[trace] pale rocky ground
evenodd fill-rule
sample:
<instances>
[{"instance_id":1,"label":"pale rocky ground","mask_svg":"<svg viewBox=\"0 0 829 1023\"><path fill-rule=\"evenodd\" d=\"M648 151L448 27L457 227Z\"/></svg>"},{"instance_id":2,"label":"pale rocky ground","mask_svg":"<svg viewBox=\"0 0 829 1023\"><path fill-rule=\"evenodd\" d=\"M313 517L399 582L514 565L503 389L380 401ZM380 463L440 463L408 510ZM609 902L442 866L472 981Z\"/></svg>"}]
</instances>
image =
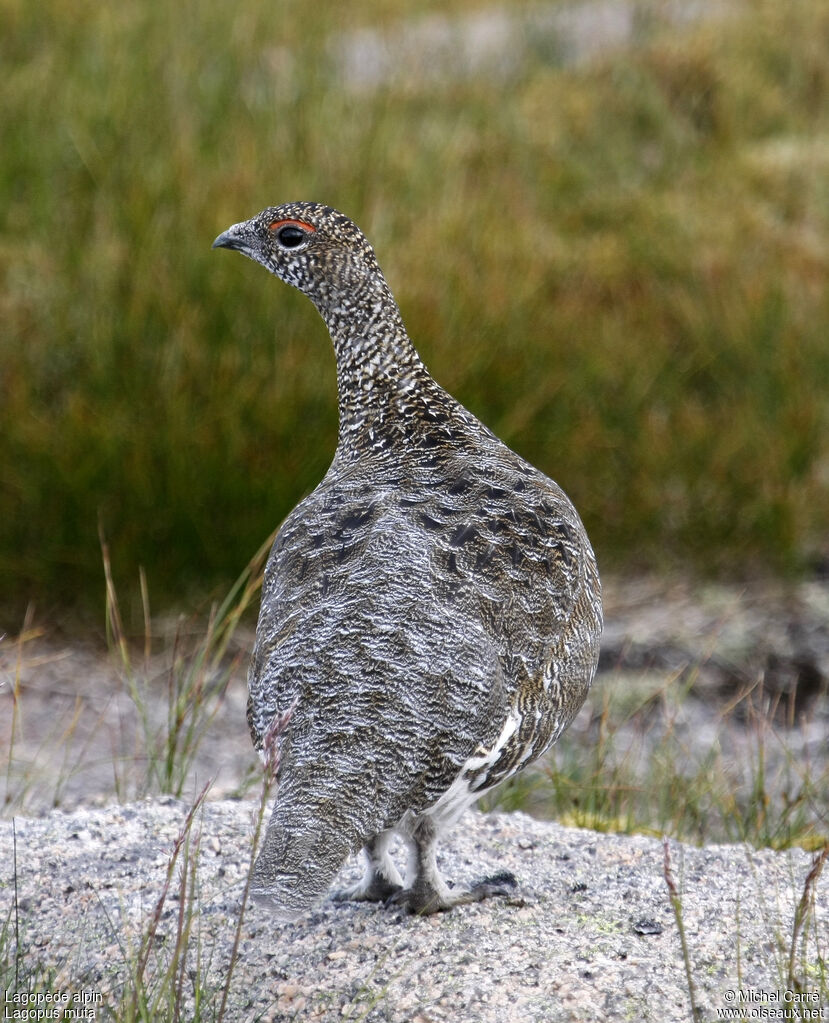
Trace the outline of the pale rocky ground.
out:
<instances>
[{"instance_id":1,"label":"pale rocky ground","mask_svg":"<svg viewBox=\"0 0 829 1023\"><path fill-rule=\"evenodd\" d=\"M674 1021L690 1018L689 1001L680 944L663 874L663 847L655 838L600 835L523 816L467 814L443 844L441 860L448 875L461 882L506 867L521 879L515 900L495 899L430 918L406 917L399 911L366 904L338 906L329 901L295 924L276 924L264 907L252 905L245 918L226 1019L235 1020L364 1020L368 1023L547 1023L619 1020ZM106 992L124 976L124 949L135 948L162 890L168 857L188 809L182 802L159 800L16 821L20 928L27 964L40 959L56 968L53 989ZM766 998L785 997L793 919L812 857L799 849L782 854L734 846L694 849L671 844L672 869L682 892L683 916L701 1019L716 1019L736 990ZM185 971L185 996L196 970L219 988L231 954L236 914L248 858L253 806L247 802L208 802L199 818L198 913L194 924L202 952L197 955L195 937ZM820 998L816 966L829 947L829 870L814 891L811 913L798 948L795 973L808 997ZM179 904L174 896L164 906L150 964L174 944ZM0 830L4 915L11 898L12 824L3 821ZM358 868L351 862L343 874L352 880ZM191 1019L192 1003L185 1000L183 1019ZM109 1018L102 1003L95 1018Z\"/></svg>"},{"instance_id":2,"label":"pale rocky ground","mask_svg":"<svg viewBox=\"0 0 829 1023\"><path fill-rule=\"evenodd\" d=\"M226 1020L284 1019L483 1023L689 1018L688 992L679 939L663 871L663 847L658 838L597 834L515 814L468 814L439 847L445 875L460 883L506 868L520 881L514 901L493 900L424 920L375 906L326 904L294 925L279 925L257 904L245 916ZM0 927L12 918L14 891L12 814L17 846L17 901L23 976L49 968L53 988L116 991L159 897L175 840L198 788L213 778L208 800L199 816L198 913L184 981L198 970L206 987L222 987L250 854L259 776L244 723L244 667L250 632L238 633L238 661L177 801L165 796L136 801L145 783L147 760L142 728L122 670L107 652L47 633L0 642L0 750L11 749L0 765L7 817L0 824ZM829 672L829 584L819 580L794 586L692 587L645 580L623 584L606 584L607 617L601 671L588 703L564 740L574 755L593 744L603 708L644 707L631 718L629 749L644 759L666 725L685 738L689 757L715 740L727 751L749 749L757 734L738 709L723 715L741 688L750 687L790 756L825 770L829 729L825 682ZM696 998L704 1020L721 1018L731 991L742 990L767 1001L786 989L795 914L813 857L800 849L777 852L727 844L699 849L671 841L672 869L680 889ZM819 992L829 946L829 869L814 886L805 926L795 946L794 973L805 992ZM153 729L166 717L171 642L135 673ZM148 969L151 976L175 941L179 862ZM775 744L769 742L767 770L774 774ZM356 859L344 869L350 879L359 870ZM99 1004L96 1018L111 1018Z\"/></svg>"}]
</instances>

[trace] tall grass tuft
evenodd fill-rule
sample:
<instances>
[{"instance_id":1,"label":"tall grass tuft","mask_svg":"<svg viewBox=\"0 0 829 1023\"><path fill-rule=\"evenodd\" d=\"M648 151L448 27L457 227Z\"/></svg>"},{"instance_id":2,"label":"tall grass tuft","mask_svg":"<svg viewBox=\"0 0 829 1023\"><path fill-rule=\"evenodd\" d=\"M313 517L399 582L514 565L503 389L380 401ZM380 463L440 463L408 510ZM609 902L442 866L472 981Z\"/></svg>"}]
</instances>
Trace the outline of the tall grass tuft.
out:
<instances>
[{"instance_id":1,"label":"tall grass tuft","mask_svg":"<svg viewBox=\"0 0 829 1023\"><path fill-rule=\"evenodd\" d=\"M197 751L222 703L228 685L236 672L246 651L238 651L229 657L228 649L241 618L260 591L264 566L274 538L273 533L255 554L221 603L212 606L206 626L190 629L179 619L168 657L165 718L159 722L155 707L155 693L149 677L149 656L152 645L152 631L146 585L142 574L142 602L144 609L144 665L138 669L134 665L130 644L122 622L118 597L113 579L109 547L102 535L101 542L107 601L107 632L111 651L140 723L139 745L136 758L146 765L145 775L136 792L128 793L129 778L118 775L118 764L114 763L119 798L123 799L129 794L165 793L180 797L191 778L191 770Z\"/></svg>"}]
</instances>

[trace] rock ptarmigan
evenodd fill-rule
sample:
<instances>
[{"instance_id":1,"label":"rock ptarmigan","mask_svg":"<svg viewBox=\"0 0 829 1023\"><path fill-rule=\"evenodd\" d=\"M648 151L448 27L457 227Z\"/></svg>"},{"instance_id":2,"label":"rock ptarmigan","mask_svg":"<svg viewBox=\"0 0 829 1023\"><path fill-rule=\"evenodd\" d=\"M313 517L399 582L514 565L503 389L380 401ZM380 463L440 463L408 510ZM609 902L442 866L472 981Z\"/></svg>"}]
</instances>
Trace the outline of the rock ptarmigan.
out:
<instances>
[{"instance_id":1,"label":"rock ptarmigan","mask_svg":"<svg viewBox=\"0 0 829 1023\"><path fill-rule=\"evenodd\" d=\"M213 246L237 249L307 295L320 311L333 341L338 365L339 439L333 462L320 485L283 521L267 565L249 681L248 722L259 753L274 720L292 710L279 742L276 799L252 879L252 892L270 902L282 919L293 919L322 899L349 854L363 848L367 868L361 882L333 898L389 901L423 914L509 891L515 880L503 875L463 890L446 885L436 866L435 839L478 797L543 754L571 722L585 699L596 671L602 617L596 560L579 516L560 487L506 446L432 379L412 345L371 246L352 220L326 205L298 202L270 208L220 234ZM396 830L410 848L404 882L386 848Z\"/></svg>"}]
</instances>

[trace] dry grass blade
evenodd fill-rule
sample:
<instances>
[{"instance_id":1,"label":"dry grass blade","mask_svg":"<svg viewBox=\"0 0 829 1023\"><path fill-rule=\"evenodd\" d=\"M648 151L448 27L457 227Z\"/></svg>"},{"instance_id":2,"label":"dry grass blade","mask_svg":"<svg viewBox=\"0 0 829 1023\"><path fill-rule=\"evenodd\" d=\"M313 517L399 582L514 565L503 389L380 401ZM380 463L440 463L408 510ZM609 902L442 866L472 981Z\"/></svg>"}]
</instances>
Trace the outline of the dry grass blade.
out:
<instances>
[{"instance_id":1,"label":"dry grass blade","mask_svg":"<svg viewBox=\"0 0 829 1023\"><path fill-rule=\"evenodd\" d=\"M19 988L20 943L19 922L18 872L17 869L17 844L16 823L13 817L12 823L13 841L13 862L14 896L13 908L14 914L15 948L14 972L15 982L15 989Z\"/></svg>"},{"instance_id":2,"label":"dry grass blade","mask_svg":"<svg viewBox=\"0 0 829 1023\"><path fill-rule=\"evenodd\" d=\"M288 710L275 716L264 737L265 761L261 792L250 856L240 907L238 912L230 961L225 980L218 1017L218 1023L224 1019L233 974L238 958L238 951L244 917L250 894L250 888L255 860L258 850L268 800L277 776L280 761L279 738L287 726L292 716L296 705L296 700Z\"/></svg>"},{"instance_id":3,"label":"dry grass blade","mask_svg":"<svg viewBox=\"0 0 829 1023\"><path fill-rule=\"evenodd\" d=\"M821 851L815 855L804 883L803 891L795 911L793 922L787 974L787 983L790 990L801 990L802 986L795 974L795 966L797 947L803 930L810 913L813 909L814 890L829 855L829 842L827 842Z\"/></svg>"},{"instance_id":4,"label":"dry grass blade","mask_svg":"<svg viewBox=\"0 0 829 1023\"><path fill-rule=\"evenodd\" d=\"M106 597L106 622L108 642L114 643L125 669L130 669L130 659L128 647L121 617L117 593L113 579L109 547L105 537L102 525L99 521L99 540L102 556L105 579Z\"/></svg>"},{"instance_id":5,"label":"dry grass blade","mask_svg":"<svg viewBox=\"0 0 829 1023\"><path fill-rule=\"evenodd\" d=\"M163 910L167 900L175 867L182 849L187 841L196 813L206 797L211 783L207 783L201 791L191 807L179 832L169 859L164 882L146 931L143 936L139 949L133 979L133 987L130 1018L135 1019L139 1009L139 999L145 987L146 972L150 954L161 919Z\"/></svg>"},{"instance_id":6,"label":"dry grass blade","mask_svg":"<svg viewBox=\"0 0 829 1023\"><path fill-rule=\"evenodd\" d=\"M32 628L33 609L29 605L24 619L23 626L17 639L16 659L13 683L11 687L12 705L12 712L8 752L6 764L6 785L5 802L7 806L12 800L12 778L15 753L15 746L21 725L22 708L21 699L22 667L24 658L24 650L26 642L38 635L38 631ZM0 641L7 637L1 636Z\"/></svg>"},{"instance_id":7,"label":"dry grass blade","mask_svg":"<svg viewBox=\"0 0 829 1023\"><path fill-rule=\"evenodd\" d=\"M691 1009L691 1016L693 1023L701 1017L701 1011L697 1005L696 992L682 914L682 908L681 897L674 879L671 867L670 844L668 837L664 836L662 840L664 857L663 862L663 874L667 887L679 934Z\"/></svg>"}]
</instances>

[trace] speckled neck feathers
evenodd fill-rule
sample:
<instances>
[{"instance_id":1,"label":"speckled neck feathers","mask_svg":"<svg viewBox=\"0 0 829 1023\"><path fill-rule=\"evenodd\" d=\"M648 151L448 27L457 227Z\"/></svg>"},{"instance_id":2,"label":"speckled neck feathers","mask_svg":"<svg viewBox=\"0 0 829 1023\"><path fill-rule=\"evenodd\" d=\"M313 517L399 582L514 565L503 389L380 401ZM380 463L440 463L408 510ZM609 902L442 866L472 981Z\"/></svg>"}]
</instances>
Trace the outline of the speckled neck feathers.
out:
<instances>
[{"instance_id":1,"label":"speckled neck feathers","mask_svg":"<svg viewBox=\"0 0 829 1023\"><path fill-rule=\"evenodd\" d=\"M444 407L455 404L429 375L409 339L396 302L384 278L371 245L351 221L333 209L316 203L292 203L266 209L249 221L234 225L216 239L214 246L236 248L309 296L322 316L330 332L336 353L340 420L338 458L348 460L360 457L361 453L392 445L417 428L415 421L426 403Z\"/></svg>"},{"instance_id":2,"label":"speckled neck feathers","mask_svg":"<svg viewBox=\"0 0 829 1023\"><path fill-rule=\"evenodd\" d=\"M318 306L331 335L337 359L339 422L338 456L349 460L373 449L382 448L404 438L407 428L394 420L415 415L412 394L432 395L435 401L442 391L429 375L407 334L397 305L378 267L377 275L364 281L363 287L335 302Z\"/></svg>"}]
</instances>

